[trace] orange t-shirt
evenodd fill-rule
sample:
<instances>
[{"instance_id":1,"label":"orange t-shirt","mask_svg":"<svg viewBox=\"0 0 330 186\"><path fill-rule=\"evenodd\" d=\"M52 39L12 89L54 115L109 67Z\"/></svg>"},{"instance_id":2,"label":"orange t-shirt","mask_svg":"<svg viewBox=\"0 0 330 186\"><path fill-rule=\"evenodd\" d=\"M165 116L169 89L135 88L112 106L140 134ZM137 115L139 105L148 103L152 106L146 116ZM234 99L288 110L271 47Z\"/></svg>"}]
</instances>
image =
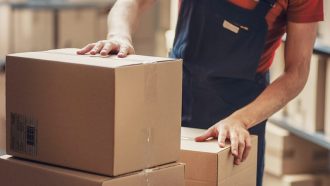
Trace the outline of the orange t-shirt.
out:
<instances>
[{"instance_id":1,"label":"orange t-shirt","mask_svg":"<svg viewBox=\"0 0 330 186\"><path fill-rule=\"evenodd\" d=\"M265 48L260 60L259 65L257 72L266 72L270 67L272 63L276 49L280 46L282 37L286 31L286 26L288 21L293 22L301 23L308 22L317 22L323 20L323 0L277 0L275 6L270 11L267 15L266 18L269 28L268 34L265 45ZM228 0L238 6L249 9L253 9L257 4L257 0Z\"/></svg>"}]
</instances>

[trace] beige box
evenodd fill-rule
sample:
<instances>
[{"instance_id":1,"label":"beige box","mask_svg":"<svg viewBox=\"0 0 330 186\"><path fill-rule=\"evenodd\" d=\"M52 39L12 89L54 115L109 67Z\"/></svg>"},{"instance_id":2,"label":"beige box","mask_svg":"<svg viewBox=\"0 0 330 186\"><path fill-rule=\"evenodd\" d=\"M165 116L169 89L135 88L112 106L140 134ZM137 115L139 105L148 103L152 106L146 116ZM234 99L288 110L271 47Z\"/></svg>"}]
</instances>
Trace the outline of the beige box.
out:
<instances>
[{"instance_id":1,"label":"beige box","mask_svg":"<svg viewBox=\"0 0 330 186\"><path fill-rule=\"evenodd\" d=\"M293 135L287 131L268 122L266 130L266 146L265 169L266 172L274 175L279 176L286 174L293 174L310 173L314 172L327 170L327 166L329 165L329 154L328 150L321 147L317 145L297 137Z\"/></svg>"},{"instance_id":2,"label":"beige box","mask_svg":"<svg viewBox=\"0 0 330 186\"><path fill-rule=\"evenodd\" d=\"M325 101L325 83L326 65L326 61L320 57L313 55L310 67L310 73L306 84L302 92L293 100L289 103L287 107L288 113L287 118L290 124L304 129L308 131L314 132L319 131L324 131L324 123Z\"/></svg>"},{"instance_id":3,"label":"beige box","mask_svg":"<svg viewBox=\"0 0 330 186\"><path fill-rule=\"evenodd\" d=\"M81 56L75 54L77 49L62 49L49 51L13 54L7 57L6 81L7 105L7 153L19 157L101 174L112 176L139 170L176 161L179 159L180 145L182 70L182 62L178 60L154 57L131 55L125 58L119 58L115 56L105 57L85 55Z\"/></svg>"},{"instance_id":4,"label":"beige box","mask_svg":"<svg viewBox=\"0 0 330 186\"><path fill-rule=\"evenodd\" d=\"M58 15L58 19L57 48L69 48L73 47L77 48L81 48L87 44L96 42L98 35L98 26L99 22L98 17L98 13L96 8L69 8L65 9L59 10Z\"/></svg>"},{"instance_id":5,"label":"beige box","mask_svg":"<svg viewBox=\"0 0 330 186\"><path fill-rule=\"evenodd\" d=\"M54 11L51 9L43 9L21 8L16 8L12 10L13 12L12 19L13 23L12 32L13 52L21 52L36 51L54 49L54 32L55 34Z\"/></svg>"},{"instance_id":6,"label":"beige box","mask_svg":"<svg viewBox=\"0 0 330 186\"><path fill-rule=\"evenodd\" d=\"M5 149L6 147L6 142L5 144L6 139L5 128L5 74L2 72L0 72L0 151Z\"/></svg>"},{"instance_id":7,"label":"beige box","mask_svg":"<svg viewBox=\"0 0 330 186\"><path fill-rule=\"evenodd\" d=\"M256 185L257 148L257 137L252 135L252 148L248 157L245 162L244 162L238 166L234 165L234 158L231 154L230 145L228 145L224 148L220 148L216 140L212 140L205 142L195 142L193 138L205 132L204 130L198 129L186 128L182 127L181 132L181 155L180 162L186 163L185 172L185 178L186 186L239 186Z\"/></svg>"},{"instance_id":8,"label":"beige box","mask_svg":"<svg viewBox=\"0 0 330 186\"><path fill-rule=\"evenodd\" d=\"M96 175L88 173L51 166L12 158L9 156L0 156L0 175L1 185L8 186L184 186L184 165L176 163L153 168L143 172L137 172L117 177L108 177Z\"/></svg>"},{"instance_id":9,"label":"beige box","mask_svg":"<svg viewBox=\"0 0 330 186\"><path fill-rule=\"evenodd\" d=\"M269 174L265 173L267 174L264 174L264 183L262 183L266 186L329 186L329 179L330 175L328 174L321 175L317 174L299 174L285 175L280 177Z\"/></svg>"}]
</instances>

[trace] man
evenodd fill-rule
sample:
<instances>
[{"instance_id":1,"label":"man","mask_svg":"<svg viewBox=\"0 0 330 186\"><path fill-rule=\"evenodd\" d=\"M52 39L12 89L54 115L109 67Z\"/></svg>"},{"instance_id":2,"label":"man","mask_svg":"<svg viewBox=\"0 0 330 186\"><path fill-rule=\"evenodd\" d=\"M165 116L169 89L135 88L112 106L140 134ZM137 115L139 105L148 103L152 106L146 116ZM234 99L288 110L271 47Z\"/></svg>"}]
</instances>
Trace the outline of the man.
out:
<instances>
[{"instance_id":1,"label":"man","mask_svg":"<svg viewBox=\"0 0 330 186\"><path fill-rule=\"evenodd\" d=\"M304 88L309 72L309 65L316 34L317 22L323 20L323 7L322 0L262 0L258 2L254 0L181 0L175 40L171 57L184 59L182 126L201 128L208 128L207 132L196 138L196 141L204 141L211 137L218 138L219 145L223 148L226 139L230 139L232 153L235 158L235 164L239 164L245 160L251 147L250 134L258 135L259 139L258 150L258 162L257 185L262 185L265 141L265 125L267 118L280 109L292 99ZM106 55L113 52L117 53L120 58L134 53L131 38L135 25L142 12L152 4L153 0L118 0L109 15L109 30L108 39L90 44L76 53L81 54L88 53ZM287 33L285 45L285 72L276 80L269 85L268 70L272 62L275 51L281 43L281 39L284 33Z\"/></svg>"}]
</instances>

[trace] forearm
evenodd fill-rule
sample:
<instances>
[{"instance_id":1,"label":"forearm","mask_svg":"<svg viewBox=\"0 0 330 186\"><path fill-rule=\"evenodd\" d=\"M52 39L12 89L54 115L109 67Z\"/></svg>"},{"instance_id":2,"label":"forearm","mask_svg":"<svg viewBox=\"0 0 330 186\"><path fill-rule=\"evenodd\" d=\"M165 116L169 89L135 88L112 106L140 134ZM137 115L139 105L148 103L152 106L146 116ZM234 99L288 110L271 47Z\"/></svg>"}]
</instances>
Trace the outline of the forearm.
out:
<instances>
[{"instance_id":1,"label":"forearm","mask_svg":"<svg viewBox=\"0 0 330 186\"><path fill-rule=\"evenodd\" d=\"M295 23L289 22L287 28L287 37L285 45L285 73L281 76L269 86L265 90L258 98L245 107L235 112L231 117L238 119L248 128L252 127L257 124L265 120L280 109L301 92L306 82L308 77L311 57L316 36L317 23Z\"/></svg>"},{"instance_id":2,"label":"forearm","mask_svg":"<svg viewBox=\"0 0 330 186\"><path fill-rule=\"evenodd\" d=\"M132 34L139 19L143 11L144 10L152 5L153 1L154 0L118 0L115 4L113 8L111 10L108 17L108 38L114 35L120 35L128 38L131 39L131 34Z\"/></svg>"},{"instance_id":3,"label":"forearm","mask_svg":"<svg viewBox=\"0 0 330 186\"><path fill-rule=\"evenodd\" d=\"M307 80L309 67L304 67L306 72L304 73L298 73L303 70L294 70L286 72L266 88L260 96L250 104L235 112L232 117L238 118L243 121L244 125L248 128L250 128L259 123L265 120L283 107L291 100L299 94L303 88Z\"/></svg>"}]
</instances>

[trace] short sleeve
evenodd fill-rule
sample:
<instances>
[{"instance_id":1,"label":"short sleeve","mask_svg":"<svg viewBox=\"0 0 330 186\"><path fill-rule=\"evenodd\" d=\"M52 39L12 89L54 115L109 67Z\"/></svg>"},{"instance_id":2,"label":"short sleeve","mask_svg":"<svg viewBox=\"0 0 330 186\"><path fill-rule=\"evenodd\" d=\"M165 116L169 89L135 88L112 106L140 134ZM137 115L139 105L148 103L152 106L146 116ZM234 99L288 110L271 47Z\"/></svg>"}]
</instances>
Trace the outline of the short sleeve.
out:
<instances>
[{"instance_id":1,"label":"short sleeve","mask_svg":"<svg viewBox=\"0 0 330 186\"><path fill-rule=\"evenodd\" d=\"M288 21L300 23L309 22L314 22L323 21L324 17L323 6L323 0L288 0L287 16L288 20Z\"/></svg>"}]
</instances>

